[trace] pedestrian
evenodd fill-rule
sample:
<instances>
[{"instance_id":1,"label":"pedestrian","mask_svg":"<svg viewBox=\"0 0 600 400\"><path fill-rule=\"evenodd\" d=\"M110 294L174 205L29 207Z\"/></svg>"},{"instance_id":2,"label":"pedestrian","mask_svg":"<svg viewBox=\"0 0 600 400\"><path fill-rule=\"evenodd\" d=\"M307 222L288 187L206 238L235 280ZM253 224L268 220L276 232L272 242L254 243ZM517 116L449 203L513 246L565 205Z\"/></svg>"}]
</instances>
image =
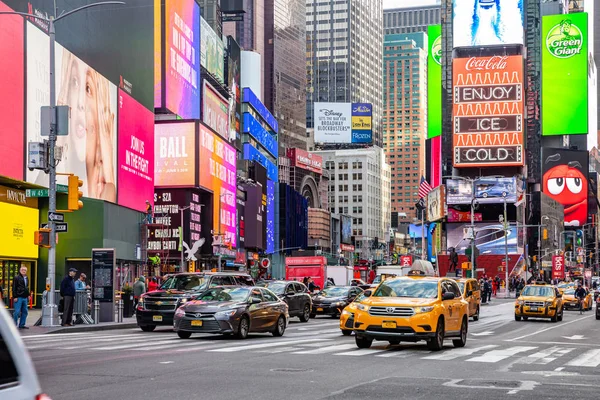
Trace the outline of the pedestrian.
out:
<instances>
[{"instance_id":1,"label":"pedestrian","mask_svg":"<svg viewBox=\"0 0 600 400\"><path fill-rule=\"evenodd\" d=\"M146 224L152 224L152 207L149 201L150 200L146 200L146 213L145 220Z\"/></svg>"},{"instance_id":2,"label":"pedestrian","mask_svg":"<svg viewBox=\"0 0 600 400\"><path fill-rule=\"evenodd\" d=\"M70 268L67 275L63 278L60 287L60 293L64 300L63 312L62 319L62 326L72 326L72 317L73 313L74 299L76 292L74 278L76 274L77 270L74 268Z\"/></svg>"},{"instance_id":3,"label":"pedestrian","mask_svg":"<svg viewBox=\"0 0 600 400\"><path fill-rule=\"evenodd\" d=\"M449 257L449 271L456 271L458 266L458 255L454 247L452 247L451 250Z\"/></svg>"},{"instance_id":4,"label":"pedestrian","mask_svg":"<svg viewBox=\"0 0 600 400\"><path fill-rule=\"evenodd\" d=\"M28 302L30 294L30 284L27 275L27 267L21 266L18 274L14 277L12 290L14 302L14 311L13 316L15 323L19 329L29 329L26 325L26 321L28 314Z\"/></svg>"},{"instance_id":5,"label":"pedestrian","mask_svg":"<svg viewBox=\"0 0 600 400\"><path fill-rule=\"evenodd\" d=\"M309 278L305 276L303 279L303 284L308 287L309 279Z\"/></svg>"},{"instance_id":6,"label":"pedestrian","mask_svg":"<svg viewBox=\"0 0 600 400\"><path fill-rule=\"evenodd\" d=\"M137 305L142 294L146 292L145 278L144 276L140 276L133 286L134 304L134 311L137 307Z\"/></svg>"},{"instance_id":7,"label":"pedestrian","mask_svg":"<svg viewBox=\"0 0 600 400\"><path fill-rule=\"evenodd\" d=\"M308 280L308 288L310 292L314 292L315 291L320 290L320 287L315 284L312 278L309 277Z\"/></svg>"},{"instance_id":8,"label":"pedestrian","mask_svg":"<svg viewBox=\"0 0 600 400\"><path fill-rule=\"evenodd\" d=\"M75 280L75 290L78 291L83 291L90 288L90 286L85 284L87 283L85 282L86 278L86 275L83 273L81 273L79 278L76 282Z\"/></svg>"},{"instance_id":9,"label":"pedestrian","mask_svg":"<svg viewBox=\"0 0 600 400\"><path fill-rule=\"evenodd\" d=\"M368 283L371 284L372 284L376 277L376 273L375 268L374 266L373 269L370 270L368 279Z\"/></svg>"},{"instance_id":10,"label":"pedestrian","mask_svg":"<svg viewBox=\"0 0 600 400\"><path fill-rule=\"evenodd\" d=\"M159 286L156 277L152 277L149 283L148 284L148 292L150 292L158 290Z\"/></svg>"}]
</instances>

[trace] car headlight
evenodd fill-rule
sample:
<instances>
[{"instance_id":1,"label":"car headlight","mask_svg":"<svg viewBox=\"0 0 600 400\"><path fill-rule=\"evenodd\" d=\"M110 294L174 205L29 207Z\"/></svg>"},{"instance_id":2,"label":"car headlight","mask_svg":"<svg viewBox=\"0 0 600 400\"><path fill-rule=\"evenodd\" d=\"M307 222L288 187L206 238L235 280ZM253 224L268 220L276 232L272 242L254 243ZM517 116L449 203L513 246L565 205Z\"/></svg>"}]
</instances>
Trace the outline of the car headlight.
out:
<instances>
[{"instance_id":1,"label":"car headlight","mask_svg":"<svg viewBox=\"0 0 600 400\"><path fill-rule=\"evenodd\" d=\"M215 317L229 317L234 315L237 311L236 309L231 309L227 310L221 311L215 313Z\"/></svg>"},{"instance_id":2,"label":"car headlight","mask_svg":"<svg viewBox=\"0 0 600 400\"><path fill-rule=\"evenodd\" d=\"M517 305L523 305L524 303L524 301L522 300L517 300Z\"/></svg>"},{"instance_id":3,"label":"car headlight","mask_svg":"<svg viewBox=\"0 0 600 400\"><path fill-rule=\"evenodd\" d=\"M340 301L333 304L336 306L343 306L345 303L343 301Z\"/></svg>"},{"instance_id":4,"label":"car headlight","mask_svg":"<svg viewBox=\"0 0 600 400\"><path fill-rule=\"evenodd\" d=\"M425 313L430 312L435 308L432 306L425 306L421 307L415 307L414 309L415 313Z\"/></svg>"},{"instance_id":5,"label":"car headlight","mask_svg":"<svg viewBox=\"0 0 600 400\"><path fill-rule=\"evenodd\" d=\"M353 313L344 309L342 312L342 315L353 316Z\"/></svg>"},{"instance_id":6,"label":"car headlight","mask_svg":"<svg viewBox=\"0 0 600 400\"><path fill-rule=\"evenodd\" d=\"M185 316L185 311L181 308L177 308L176 313L175 311L175 316L177 317L181 317Z\"/></svg>"},{"instance_id":7,"label":"car headlight","mask_svg":"<svg viewBox=\"0 0 600 400\"><path fill-rule=\"evenodd\" d=\"M182 298L179 300L181 305L182 304L183 304L187 302L189 300L186 298Z\"/></svg>"},{"instance_id":8,"label":"car headlight","mask_svg":"<svg viewBox=\"0 0 600 400\"><path fill-rule=\"evenodd\" d=\"M369 310L369 306L367 305L362 304L358 304L357 307L357 309L363 311L367 311Z\"/></svg>"},{"instance_id":9,"label":"car headlight","mask_svg":"<svg viewBox=\"0 0 600 400\"><path fill-rule=\"evenodd\" d=\"M553 301L546 301L545 303L547 307L551 306L553 305Z\"/></svg>"}]
</instances>

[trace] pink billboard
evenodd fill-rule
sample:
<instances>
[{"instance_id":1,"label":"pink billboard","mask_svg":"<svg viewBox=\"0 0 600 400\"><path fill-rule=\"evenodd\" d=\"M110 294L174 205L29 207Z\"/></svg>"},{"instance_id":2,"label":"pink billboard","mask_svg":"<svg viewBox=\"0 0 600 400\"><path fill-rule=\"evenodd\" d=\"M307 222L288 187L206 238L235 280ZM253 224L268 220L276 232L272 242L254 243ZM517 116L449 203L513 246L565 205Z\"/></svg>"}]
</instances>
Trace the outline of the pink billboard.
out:
<instances>
[{"instance_id":1,"label":"pink billboard","mask_svg":"<svg viewBox=\"0 0 600 400\"><path fill-rule=\"evenodd\" d=\"M118 99L119 112L118 117L118 181L119 185L118 198L118 204L141 211L145 211L145 201L149 200L153 204L154 180L154 113L137 102L123 90L119 90Z\"/></svg>"},{"instance_id":2,"label":"pink billboard","mask_svg":"<svg viewBox=\"0 0 600 400\"><path fill-rule=\"evenodd\" d=\"M236 226L237 222L236 213L236 150L207 127L200 123L200 152L199 173L201 186L213 192L213 228L215 232L224 235L223 239L224 243L231 243L232 247L236 248Z\"/></svg>"}]
</instances>

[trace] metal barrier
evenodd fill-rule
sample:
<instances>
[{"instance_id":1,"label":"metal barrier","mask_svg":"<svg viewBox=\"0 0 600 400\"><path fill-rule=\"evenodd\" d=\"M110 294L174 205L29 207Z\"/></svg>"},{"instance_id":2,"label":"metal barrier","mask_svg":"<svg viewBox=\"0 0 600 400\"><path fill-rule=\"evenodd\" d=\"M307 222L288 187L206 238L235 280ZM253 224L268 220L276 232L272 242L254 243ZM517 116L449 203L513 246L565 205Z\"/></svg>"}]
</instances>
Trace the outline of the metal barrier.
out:
<instances>
[{"instance_id":1,"label":"metal barrier","mask_svg":"<svg viewBox=\"0 0 600 400\"><path fill-rule=\"evenodd\" d=\"M90 291L86 290L75 291L76 293L74 300L74 309L73 314L76 318L76 322L86 324L93 324L94 322L91 317L89 313L90 295Z\"/></svg>"},{"instance_id":2,"label":"metal barrier","mask_svg":"<svg viewBox=\"0 0 600 400\"><path fill-rule=\"evenodd\" d=\"M94 300L93 305L93 324L98 324L99 322L99 315L100 305L99 300Z\"/></svg>"},{"instance_id":3,"label":"metal barrier","mask_svg":"<svg viewBox=\"0 0 600 400\"><path fill-rule=\"evenodd\" d=\"M123 321L123 301L124 300L120 299L117 304L117 321L118 323L122 323Z\"/></svg>"}]
</instances>

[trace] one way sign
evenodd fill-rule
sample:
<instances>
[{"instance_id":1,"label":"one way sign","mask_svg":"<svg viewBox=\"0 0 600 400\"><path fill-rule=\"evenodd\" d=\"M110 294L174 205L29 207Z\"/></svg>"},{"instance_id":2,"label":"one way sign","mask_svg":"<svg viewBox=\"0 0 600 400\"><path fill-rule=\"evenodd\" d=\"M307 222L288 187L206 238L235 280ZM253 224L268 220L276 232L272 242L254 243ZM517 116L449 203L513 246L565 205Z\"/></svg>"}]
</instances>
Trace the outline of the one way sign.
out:
<instances>
[{"instance_id":1,"label":"one way sign","mask_svg":"<svg viewBox=\"0 0 600 400\"><path fill-rule=\"evenodd\" d=\"M64 214L60 213L52 212L48 212L48 219L49 221L58 222L64 222Z\"/></svg>"}]
</instances>

